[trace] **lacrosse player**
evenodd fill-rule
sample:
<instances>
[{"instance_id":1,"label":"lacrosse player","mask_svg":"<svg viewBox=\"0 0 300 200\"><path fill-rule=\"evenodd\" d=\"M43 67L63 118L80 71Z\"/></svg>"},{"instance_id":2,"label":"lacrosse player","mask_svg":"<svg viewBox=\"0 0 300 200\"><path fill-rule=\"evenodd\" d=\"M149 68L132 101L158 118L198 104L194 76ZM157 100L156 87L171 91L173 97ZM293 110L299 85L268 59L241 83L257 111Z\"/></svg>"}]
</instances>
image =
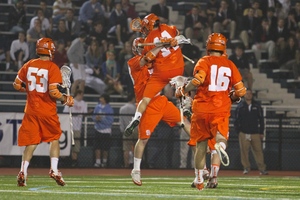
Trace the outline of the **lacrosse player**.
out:
<instances>
[{"instance_id":1,"label":"lacrosse player","mask_svg":"<svg viewBox=\"0 0 300 200\"><path fill-rule=\"evenodd\" d=\"M193 110L193 114L191 118L191 136L194 135L197 142L195 156L195 162L196 178L194 182L198 190L202 190L204 187L203 173L206 160L206 156L208 140L215 138L216 142L214 147L220 158L222 164L226 166L229 165L229 158L225 150L227 145L227 141L229 132L229 120L231 108L231 101L237 101L246 93L246 89L243 84L241 75L234 63L227 58L226 51L226 37L219 33L212 33L207 39L206 44L207 56L201 57L195 66L193 78L186 86L178 87L175 93L176 97L180 98L188 92L196 89L196 92L192 106ZM225 158L227 162L222 159ZM229 91L233 88L232 92Z\"/></svg>"},{"instance_id":2,"label":"lacrosse player","mask_svg":"<svg viewBox=\"0 0 300 200\"><path fill-rule=\"evenodd\" d=\"M143 154L146 145L151 135L158 123L162 120L171 126L180 125L181 123L181 118L179 109L170 101L168 101L167 97L158 93L151 101L144 112L140 119L138 140L135 145L134 152L134 166L131 174L134 184L141 186L142 184L141 175L141 171L140 167ZM128 61L129 72L133 82L136 99L136 102L139 102L143 97L144 90L146 89L149 80L152 75L150 75L149 68L152 67L148 65L140 66L140 60L144 58L142 54L143 48L138 47L138 43L141 43L145 40L142 38L137 38L133 41L132 50L135 56ZM189 134L190 124L186 119L184 127L183 127L187 134ZM154 55L158 53L163 47L156 47L151 50Z\"/></svg>"},{"instance_id":3,"label":"lacrosse player","mask_svg":"<svg viewBox=\"0 0 300 200\"><path fill-rule=\"evenodd\" d=\"M60 171L58 169L58 163L60 152L59 139L62 133L58 116L56 102L58 100L62 102L62 104L71 107L74 105L73 97L64 94L60 91L62 82L62 77L59 68L52 60L55 50L54 42L49 38L40 38L36 44L36 53L40 58L30 60L21 67L13 84L14 88L19 91L27 93L27 99L24 116L22 122L18 135L18 146L25 146L25 149L23 153L20 172L17 177L17 186L26 186L27 176L27 171L29 164L37 145L43 142L50 142L50 156L51 166L49 176L55 180L58 185L64 186L65 182Z\"/></svg>"},{"instance_id":4,"label":"lacrosse player","mask_svg":"<svg viewBox=\"0 0 300 200\"><path fill-rule=\"evenodd\" d=\"M125 130L125 135L131 135L133 131L138 125L140 122L141 117L150 101L152 99L168 84L171 78L183 74L184 70L184 61L182 53L177 41L175 38L179 32L175 26L170 26L165 24L161 24L158 17L152 13L144 18L140 23L140 28L132 27L132 30L139 31L146 36L144 43L154 43L158 42L167 43L167 45L162 46L156 54L152 50L156 49L155 45L149 46L145 46L144 50L146 52L139 61L140 66L144 66L146 64L151 64L153 68L153 72L146 85L142 96L144 98L139 99L137 109L134 117Z\"/></svg>"}]
</instances>

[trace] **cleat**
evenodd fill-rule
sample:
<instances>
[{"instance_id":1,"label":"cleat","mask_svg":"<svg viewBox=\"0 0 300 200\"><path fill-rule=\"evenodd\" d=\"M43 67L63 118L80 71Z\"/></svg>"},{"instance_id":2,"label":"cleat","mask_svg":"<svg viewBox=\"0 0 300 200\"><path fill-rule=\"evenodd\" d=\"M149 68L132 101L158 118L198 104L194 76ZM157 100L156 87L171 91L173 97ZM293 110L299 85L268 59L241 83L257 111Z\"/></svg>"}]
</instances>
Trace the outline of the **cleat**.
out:
<instances>
[{"instance_id":1,"label":"cleat","mask_svg":"<svg viewBox=\"0 0 300 200\"><path fill-rule=\"evenodd\" d=\"M249 172L250 171L246 168L245 170L244 168L243 174L248 174Z\"/></svg>"},{"instance_id":2,"label":"cleat","mask_svg":"<svg viewBox=\"0 0 300 200\"><path fill-rule=\"evenodd\" d=\"M142 184L142 182L140 176L141 175L140 170L132 170L131 175L133 183L139 186L143 185Z\"/></svg>"},{"instance_id":3,"label":"cleat","mask_svg":"<svg viewBox=\"0 0 300 200\"><path fill-rule=\"evenodd\" d=\"M204 189L204 183L203 182L201 183L194 183L197 189L200 191Z\"/></svg>"},{"instance_id":4,"label":"cleat","mask_svg":"<svg viewBox=\"0 0 300 200\"><path fill-rule=\"evenodd\" d=\"M196 188L196 186L194 182L192 182L191 186L192 188Z\"/></svg>"},{"instance_id":5,"label":"cleat","mask_svg":"<svg viewBox=\"0 0 300 200\"><path fill-rule=\"evenodd\" d=\"M63 178L62 179L62 174L59 170L58 173L59 174L55 174L53 170L51 168L49 172L49 177L55 180L58 185L63 186L65 185L65 182Z\"/></svg>"},{"instance_id":6,"label":"cleat","mask_svg":"<svg viewBox=\"0 0 300 200\"><path fill-rule=\"evenodd\" d=\"M208 169L204 169L203 174L203 178L204 180L208 180L210 175L210 171L209 173Z\"/></svg>"},{"instance_id":7,"label":"cleat","mask_svg":"<svg viewBox=\"0 0 300 200\"><path fill-rule=\"evenodd\" d=\"M218 184L217 179L217 177L213 176L215 177L210 177L206 185L206 188L216 188Z\"/></svg>"},{"instance_id":8,"label":"cleat","mask_svg":"<svg viewBox=\"0 0 300 200\"><path fill-rule=\"evenodd\" d=\"M17 176L17 186L22 187L26 186L27 176L25 176L24 172L20 171Z\"/></svg>"},{"instance_id":9,"label":"cleat","mask_svg":"<svg viewBox=\"0 0 300 200\"><path fill-rule=\"evenodd\" d=\"M134 130L139 124L140 120L138 119L133 119L128 125L125 129L124 134L127 138L128 137L132 134Z\"/></svg>"},{"instance_id":10,"label":"cleat","mask_svg":"<svg viewBox=\"0 0 300 200\"><path fill-rule=\"evenodd\" d=\"M260 170L260 175L268 175L268 172L266 170L262 170L261 172Z\"/></svg>"},{"instance_id":11,"label":"cleat","mask_svg":"<svg viewBox=\"0 0 300 200\"><path fill-rule=\"evenodd\" d=\"M224 166L228 166L230 162L229 159L229 157L225 150L223 149L219 143L216 143L214 146L216 151L217 151L218 154L221 162ZM224 158L225 160L227 162L224 162Z\"/></svg>"}]
</instances>

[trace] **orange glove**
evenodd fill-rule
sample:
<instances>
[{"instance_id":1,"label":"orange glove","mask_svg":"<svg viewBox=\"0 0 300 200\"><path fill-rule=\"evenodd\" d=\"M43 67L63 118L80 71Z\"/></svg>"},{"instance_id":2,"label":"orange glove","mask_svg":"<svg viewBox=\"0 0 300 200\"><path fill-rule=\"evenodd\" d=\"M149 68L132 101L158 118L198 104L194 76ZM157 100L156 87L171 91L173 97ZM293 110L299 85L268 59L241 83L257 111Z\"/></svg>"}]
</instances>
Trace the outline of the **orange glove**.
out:
<instances>
[{"instance_id":1,"label":"orange glove","mask_svg":"<svg viewBox=\"0 0 300 200\"><path fill-rule=\"evenodd\" d=\"M184 96L185 92L184 90L184 86L179 86L181 87L176 88L175 95L177 98L182 98L180 97Z\"/></svg>"},{"instance_id":2,"label":"orange glove","mask_svg":"<svg viewBox=\"0 0 300 200\"><path fill-rule=\"evenodd\" d=\"M63 97L64 95L64 101L62 101L63 106L64 105L68 105L66 106L72 107L74 104L74 100L72 96L69 96L64 94Z\"/></svg>"},{"instance_id":3,"label":"orange glove","mask_svg":"<svg viewBox=\"0 0 300 200\"><path fill-rule=\"evenodd\" d=\"M160 42L163 43L170 43L170 46L173 47L177 46L178 44L177 40L174 38L169 38L163 37L165 38L160 38Z\"/></svg>"}]
</instances>

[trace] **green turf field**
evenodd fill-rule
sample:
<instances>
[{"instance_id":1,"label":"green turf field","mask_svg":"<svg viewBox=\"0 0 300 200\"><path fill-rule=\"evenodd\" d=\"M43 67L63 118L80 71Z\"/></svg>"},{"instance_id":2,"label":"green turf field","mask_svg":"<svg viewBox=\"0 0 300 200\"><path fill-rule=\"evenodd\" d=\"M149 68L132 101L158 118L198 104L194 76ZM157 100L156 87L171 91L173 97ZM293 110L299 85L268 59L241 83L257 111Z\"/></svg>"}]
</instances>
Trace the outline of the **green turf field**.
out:
<instances>
[{"instance_id":1,"label":"green turf field","mask_svg":"<svg viewBox=\"0 0 300 200\"><path fill-rule=\"evenodd\" d=\"M189 187L194 177L155 177L149 176L143 177L143 185L139 187L133 184L130 177L88 176L73 176L63 177L68 184L63 187L56 185L55 181L45 176L30 176L26 187L16 187L16 176L0 176L0 200L6 199L13 200L17 199L36 200L43 200L50 199L57 200L61 199L82 200L98 199L111 200L124 200L139 199L143 200L156 199L168 199L172 200L183 199L207 199L211 200L216 199L282 199L300 199L300 177L271 177L273 176L255 177L219 177L219 186L215 189L205 189L202 191Z\"/></svg>"}]
</instances>

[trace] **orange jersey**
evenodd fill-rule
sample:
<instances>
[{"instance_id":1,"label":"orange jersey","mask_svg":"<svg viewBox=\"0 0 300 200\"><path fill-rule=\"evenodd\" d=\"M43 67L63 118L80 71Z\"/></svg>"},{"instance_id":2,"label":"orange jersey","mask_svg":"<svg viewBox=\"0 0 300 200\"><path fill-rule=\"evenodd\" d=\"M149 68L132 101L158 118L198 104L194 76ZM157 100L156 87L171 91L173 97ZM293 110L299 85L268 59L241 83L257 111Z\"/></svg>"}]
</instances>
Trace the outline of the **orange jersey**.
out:
<instances>
[{"instance_id":1,"label":"orange jersey","mask_svg":"<svg viewBox=\"0 0 300 200\"><path fill-rule=\"evenodd\" d=\"M194 68L194 74L201 70L206 73L206 77L202 85L199 86L196 92L193 103L193 112L211 113L215 113L230 112L231 106L231 101L229 97L229 92L234 85L242 80L241 74L233 62L224 56L216 57L218 56L205 56L197 62Z\"/></svg>"},{"instance_id":2,"label":"orange jersey","mask_svg":"<svg viewBox=\"0 0 300 200\"><path fill-rule=\"evenodd\" d=\"M59 68L56 64L51 61L45 61L38 59L32 59L23 65L23 67L19 70L18 75L19 79L26 84L27 99L25 108L24 112L28 114L35 115L41 115L46 116L53 115L57 114L56 99L52 98L49 94L49 84L62 84L62 79L61 74Z\"/></svg>"},{"instance_id":3,"label":"orange jersey","mask_svg":"<svg viewBox=\"0 0 300 200\"><path fill-rule=\"evenodd\" d=\"M181 50L179 46L175 46L177 47L164 48L160 51L153 62L154 72L159 71L166 71L179 68L184 68L184 61L183 56ZM161 24L158 29L154 30L151 31L145 39L144 43L150 43L159 42L160 38L162 37L173 38L177 36L178 32L176 27L174 26L169 26L165 24ZM147 52L154 48L152 47L154 46L145 46L143 51Z\"/></svg>"},{"instance_id":4,"label":"orange jersey","mask_svg":"<svg viewBox=\"0 0 300 200\"><path fill-rule=\"evenodd\" d=\"M146 84L150 76L150 74L147 67L145 66L141 67L140 64L140 60L142 57L143 56L136 55L127 62L129 70L129 74L133 83L134 87L135 94L136 98L136 102L140 102L142 100L144 91L146 86Z\"/></svg>"}]
</instances>

